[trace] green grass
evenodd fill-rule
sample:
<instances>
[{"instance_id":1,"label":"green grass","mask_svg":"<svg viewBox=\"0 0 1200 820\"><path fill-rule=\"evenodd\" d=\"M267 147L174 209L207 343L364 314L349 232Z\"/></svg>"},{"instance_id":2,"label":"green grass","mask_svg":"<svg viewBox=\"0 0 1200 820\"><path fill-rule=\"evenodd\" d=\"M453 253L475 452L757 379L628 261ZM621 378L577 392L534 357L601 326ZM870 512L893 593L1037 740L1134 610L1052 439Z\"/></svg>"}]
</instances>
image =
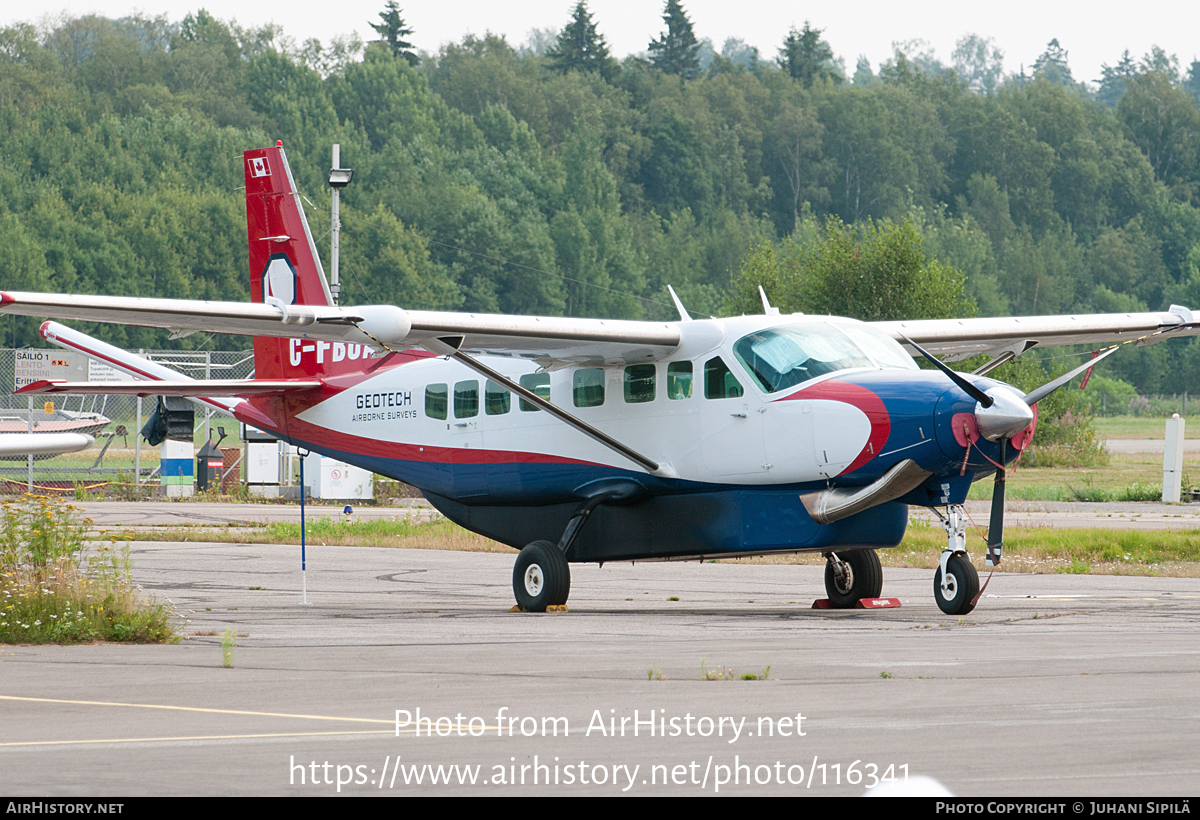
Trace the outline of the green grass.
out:
<instances>
[{"instance_id":1,"label":"green grass","mask_svg":"<svg viewBox=\"0 0 1200 820\"><path fill-rule=\"evenodd\" d=\"M1200 576L1200 530L1150 530L1017 528L1007 526L1001 569L1011 571L1107 574ZM935 568L947 538L942 530L921 522L910 527L901 546L892 550L881 550L879 554L885 565ZM985 547L981 535L971 527L968 532L968 548L977 564L982 568Z\"/></svg>"},{"instance_id":2,"label":"green grass","mask_svg":"<svg viewBox=\"0 0 1200 820\"><path fill-rule=\"evenodd\" d=\"M1098 436L1105 439L1164 439L1166 416L1095 416L1093 420L1094 428ZM1200 439L1200 424L1185 425L1185 439Z\"/></svg>"},{"instance_id":3,"label":"green grass","mask_svg":"<svg viewBox=\"0 0 1200 820\"><path fill-rule=\"evenodd\" d=\"M1162 455L1154 453L1113 453L1107 466L1094 468L1064 467L1031 467L1020 462L1007 481L1006 499L1026 501L1130 501L1157 500L1161 498L1162 469ZM968 497L972 500L987 500L991 498L993 482L990 478L972 484ZM1200 469L1193 469L1192 473L1200 477Z\"/></svg>"},{"instance_id":4,"label":"green grass","mask_svg":"<svg viewBox=\"0 0 1200 820\"><path fill-rule=\"evenodd\" d=\"M131 578L132 566L128 547L113 540L87 550L84 540L88 521L80 517L75 508L54 497L27 496L21 500L4 504L0 535L0 644L76 643L100 640L126 642L178 642L174 614L168 606L145 598Z\"/></svg>"},{"instance_id":5,"label":"green grass","mask_svg":"<svg viewBox=\"0 0 1200 820\"><path fill-rule=\"evenodd\" d=\"M362 546L514 553L511 548L466 530L444 518L415 522L400 517L385 519L363 519L347 522L338 519L321 517L307 521L306 540L308 544L326 546ZM279 522L262 527L231 528L226 526L196 527L167 527L148 529L131 536L139 540L156 541L217 541L225 543L298 544L301 536L299 523Z\"/></svg>"}]
</instances>

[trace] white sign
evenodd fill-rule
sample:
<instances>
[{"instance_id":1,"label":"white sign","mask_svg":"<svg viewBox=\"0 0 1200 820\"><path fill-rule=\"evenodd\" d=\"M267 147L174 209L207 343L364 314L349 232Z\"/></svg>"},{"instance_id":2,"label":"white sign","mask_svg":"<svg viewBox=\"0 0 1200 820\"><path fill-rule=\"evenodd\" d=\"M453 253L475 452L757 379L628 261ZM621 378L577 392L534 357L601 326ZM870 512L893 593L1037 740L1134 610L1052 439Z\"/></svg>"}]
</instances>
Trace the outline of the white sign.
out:
<instances>
[{"instance_id":1,"label":"white sign","mask_svg":"<svg viewBox=\"0 0 1200 820\"><path fill-rule=\"evenodd\" d=\"M41 380L62 380L69 381L79 378L82 374L82 358L76 354L64 351L32 349L15 350L14 390Z\"/></svg>"},{"instance_id":2,"label":"white sign","mask_svg":"<svg viewBox=\"0 0 1200 820\"><path fill-rule=\"evenodd\" d=\"M106 364L89 358L88 361L88 376L87 380L90 382L113 382L132 381L133 377Z\"/></svg>"}]
</instances>

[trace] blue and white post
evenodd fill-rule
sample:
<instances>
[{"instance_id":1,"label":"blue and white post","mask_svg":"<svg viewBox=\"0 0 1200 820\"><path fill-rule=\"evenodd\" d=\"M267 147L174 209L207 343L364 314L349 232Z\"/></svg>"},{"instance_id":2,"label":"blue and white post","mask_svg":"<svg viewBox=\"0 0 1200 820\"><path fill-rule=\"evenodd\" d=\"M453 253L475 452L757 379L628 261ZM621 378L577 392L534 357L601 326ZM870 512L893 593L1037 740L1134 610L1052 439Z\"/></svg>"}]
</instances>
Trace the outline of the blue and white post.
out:
<instances>
[{"instance_id":1,"label":"blue and white post","mask_svg":"<svg viewBox=\"0 0 1200 820\"><path fill-rule=\"evenodd\" d=\"M168 438L161 443L160 480L163 494L167 497L191 497L194 493L195 451L192 441L178 441Z\"/></svg>"},{"instance_id":2,"label":"blue and white post","mask_svg":"<svg viewBox=\"0 0 1200 820\"><path fill-rule=\"evenodd\" d=\"M302 576L302 599L301 606L307 606L312 605L307 601L306 590L306 533L305 500L306 488L304 478L304 467L305 457L310 454L306 451L302 456L298 450L300 469L300 484L301 542Z\"/></svg>"}]
</instances>

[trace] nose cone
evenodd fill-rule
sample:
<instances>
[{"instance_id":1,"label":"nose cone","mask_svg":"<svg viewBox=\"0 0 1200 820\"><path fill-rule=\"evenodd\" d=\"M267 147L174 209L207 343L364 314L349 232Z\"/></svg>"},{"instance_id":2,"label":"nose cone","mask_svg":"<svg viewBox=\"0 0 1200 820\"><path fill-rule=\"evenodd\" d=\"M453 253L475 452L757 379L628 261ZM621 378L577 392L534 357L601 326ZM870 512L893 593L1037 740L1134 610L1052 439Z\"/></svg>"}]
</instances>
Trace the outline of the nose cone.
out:
<instances>
[{"instance_id":1,"label":"nose cone","mask_svg":"<svg viewBox=\"0 0 1200 820\"><path fill-rule=\"evenodd\" d=\"M1033 412L1018 393L1009 387L997 385L984 392L995 400L991 407L983 407L980 403L976 404L975 414L980 434L986 439L993 442L1012 437L1024 430L1033 422Z\"/></svg>"}]
</instances>

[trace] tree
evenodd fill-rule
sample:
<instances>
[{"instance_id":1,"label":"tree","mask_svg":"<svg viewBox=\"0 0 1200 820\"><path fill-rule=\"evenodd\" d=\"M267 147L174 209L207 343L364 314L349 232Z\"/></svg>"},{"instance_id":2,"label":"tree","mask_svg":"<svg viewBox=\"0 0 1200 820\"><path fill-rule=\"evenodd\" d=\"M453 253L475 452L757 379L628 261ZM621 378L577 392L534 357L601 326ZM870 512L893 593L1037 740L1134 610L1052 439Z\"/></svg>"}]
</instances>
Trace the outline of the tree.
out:
<instances>
[{"instance_id":1,"label":"tree","mask_svg":"<svg viewBox=\"0 0 1200 820\"><path fill-rule=\"evenodd\" d=\"M801 32L792 27L779 52L779 64L795 79L801 82L807 87L820 78L831 78L836 84L843 81L842 74L835 69L833 50L820 36L823 30L815 29L806 21Z\"/></svg>"},{"instance_id":2,"label":"tree","mask_svg":"<svg viewBox=\"0 0 1200 820\"><path fill-rule=\"evenodd\" d=\"M1074 81L1068 63L1068 53L1059 43L1058 39L1052 39L1047 46L1047 50L1036 59L1033 68L1034 76L1043 78L1052 83L1067 86L1074 86Z\"/></svg>"},{"instance_id":3,"label":"tree","mask_svg":"<svg viewBox=\"0 0 1200 820\"><path fill-rule=\"evenodd\" d=\"M798 225L796 232L779 243L761 246L748 256L733 284L725 306L726 315L761 312L761 302L757 288L762 285L772 303L785 313L797 311L853 317L865 321L880 321L962 317L976 314L975 305L966 294L963 273L926 255L918 227L910 221L900 222L865 220L850 226L833 217L821 224L811 218Z\"/></svg>"},{"instance_id":4,"label":"tree","mask_svg":"<svg viewBox=\"0 0 1200 820\"><path fill-rule=\"evenodd\" d=\"M1102 103L1110 107L1115 106L1127 90L1129 82L1136 75L1136 67L1127 49L1116 66L1112 67L1102 63L1102 77L1100 81L1100 87L1097 97Z\"/></svg>"},{"instance_id":5,"label":"tree","mask_svg":"<svg viewBox=\"0 0 1200 820\"><path fill-rule=\"evenodd\" d=\"M369 23L370 27L376 31L382 38L378 41L387 45L395 59L402 57L414 66L419 62L419 58L413 50L413 44L403 39L412 34L413 30L407 27L401 16L401 10L395 0L388 0L384 11L379 13L381 24Z\"/></svg>"},{"instance_id":6,"label":"tree","mask_svg":"<svg viewBox=\"0 0 1200 820\"><path fill-rule=\"evenodd\" d=\"M574 9L571 21L559 36L556 43L547 53L553 68L565 74L572 70L598 73L607 79L613 71L614 64L603 36L598 31L584 0L579 0Z\"/></svg>"},{"instance_id":7,"label":"tree","mask_svg":"<svg viewBox=\"0 0 1200 820\"><path fill-rule=\"evenodd\" d=\"M1194 60L1190 65L1186 80L1183 81L1183 86L1195 99L1200 100L1200 60Z\"/></svg>"},{"instance_id":8,"label":"tree","mask_svg":"<svg viewBox=\"0 0 1200 820\"><path fill-rule=\"evenodd\" d=\"M957 41L952 57L953 66L960 78L967 82L968 86L972 91L990 93L996 90L1002 75L1004 53L995 44L993 38L984 38L976 34L969 34Z\"/></svg>"},{"instance_id":9,"label":"tree","mask_svg":"<svg viewBox=\"0 0 1200 820\"><path fill-rule=\"evenodd\" d=\"M758 49L745 43L741 38L729 37L724 42L721 52L721 56L729 60L736 65L751 69L757 68L760 58Z\"/></svg>"},{"instance_id":10,"label":"tree","mask_svg":"<svg viewBox=\"0 0 1200 820\"><path fill-rule=\"evenodd\" d=\"M698 72L700 67L698 58L699 44L694 34L692 24L685 13L679 0L668 0L662 17L668 28L657 40L651 42L648 47L651 55L651 65L666 73L680 75L686 79L692 79Z\"/></svg>"},{"instance_id":11,"label":"tree","mask_svg":"<svg viewBox=\"0 0 1200 820\"><path fill-rule=\"evenodd\" d=\"M1185 190L1195 187L1196 164L1200 156L1200 110L1184 90L1172 84L1166 72L1148 72L1130 78L1127 90L1115 109L1118 117L1128 129L1128 134L1146 156L1157 178L1169 186L1177 188L1177 193L1186 196L1194 192Z\"/></svg>"}]
</instances>

